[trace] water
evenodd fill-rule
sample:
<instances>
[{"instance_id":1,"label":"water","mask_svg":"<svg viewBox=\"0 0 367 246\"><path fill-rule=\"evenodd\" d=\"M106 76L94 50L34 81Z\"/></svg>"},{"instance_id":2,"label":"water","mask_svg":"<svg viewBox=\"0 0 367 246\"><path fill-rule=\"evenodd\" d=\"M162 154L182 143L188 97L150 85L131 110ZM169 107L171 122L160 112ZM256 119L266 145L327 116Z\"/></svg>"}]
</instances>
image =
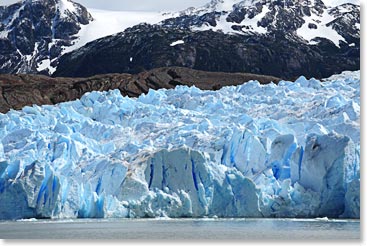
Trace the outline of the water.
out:
<instances>
[{"instance_id":1,"label":"water","mask_svg":"<svg viewBox=\"0 0 367 246\"><path fill-rule=\"evenodd\" d=\"M322 220L276 219L101 219L97 220L85 219L86 220L78 219L76 220L48 220L26 221L6 221L0 222L0 238L5 239L106 239L173 240L196 239L227 240L231 239L238 240L321 240L358 240L360 237L360 220Z\"/></svg>"}]
</instances>

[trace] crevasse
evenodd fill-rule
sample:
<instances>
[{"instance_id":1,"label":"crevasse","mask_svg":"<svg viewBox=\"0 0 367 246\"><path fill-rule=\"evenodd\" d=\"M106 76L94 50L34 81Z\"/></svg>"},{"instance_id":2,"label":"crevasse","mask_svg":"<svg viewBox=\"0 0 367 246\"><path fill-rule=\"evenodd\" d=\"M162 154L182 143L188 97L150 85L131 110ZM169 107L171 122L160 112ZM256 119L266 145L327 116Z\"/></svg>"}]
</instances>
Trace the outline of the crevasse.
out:
<instances>
[{"instance_id":1,"label":"crevasse","mask_svg":"<svg viewBox=\"0 0 367 246\"><path fill-rule=\"evenodd\" d=\"M230 217L337 217L360 218L360 80L358 71L344 73L321 82L317 80L300 77L296 82L282 81L278 84L261 85L256 81L251 81L239 86L225 87L218 91L203 91L195 87L179 86L171 90L150 90L148 94L135 99L121 96L119 90L87 93L79 100L52 106L34 106L0 115L0 219L38 218L113 217L202 217L207 216Z\"/></svg>"}]
</instances>

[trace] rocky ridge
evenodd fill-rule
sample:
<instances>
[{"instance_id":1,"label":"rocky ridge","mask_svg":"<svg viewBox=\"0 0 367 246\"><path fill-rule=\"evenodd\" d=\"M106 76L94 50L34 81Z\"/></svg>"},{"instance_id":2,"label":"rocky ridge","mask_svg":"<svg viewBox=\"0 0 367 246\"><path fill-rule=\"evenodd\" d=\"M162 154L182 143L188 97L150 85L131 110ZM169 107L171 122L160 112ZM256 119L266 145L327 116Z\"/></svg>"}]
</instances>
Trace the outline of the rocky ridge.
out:
<instances>
[{"instance_id":1,"label":"rocky ridge","mask_svg":"<svg viewBox=\"0 0 367 246\"><path fill-rule=\"evenodd\" d=\"M178 85L196 86L201 89L210 90L217 90L224 86L234 85L238 85L251 80L257 80L264 84L272 82L278 83L279 78L268 76L264 76L253 74L245 74L237 73L233 74L208 72L194 70L186 68L172 67L170 68L160 68L147 71L135 75L127 74L109 74L99 75L87 78L52 78L48 76L40 75L29 75L25 74L19 75L0 75L0 112L4 113L12 109L18 109L35 104L39 105L52 104L78 99L87 92L96 91L105 91L115 89L119 89L124 96L137 97L143 93L147 93L149 89L172 88Z\"/></svg>"}]
</instances>

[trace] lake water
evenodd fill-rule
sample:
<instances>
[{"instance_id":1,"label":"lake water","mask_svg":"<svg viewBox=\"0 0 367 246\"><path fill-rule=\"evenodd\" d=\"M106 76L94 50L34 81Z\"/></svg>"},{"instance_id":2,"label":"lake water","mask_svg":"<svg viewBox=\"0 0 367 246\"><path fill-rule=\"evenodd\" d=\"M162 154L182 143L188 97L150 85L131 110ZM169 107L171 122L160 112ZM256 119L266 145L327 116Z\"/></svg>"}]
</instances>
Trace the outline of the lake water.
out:
<instances>
[{"instance_id":1,"label":"lake water","mask_svg":"<svg viewBox=\"0 0 367 246\"><path fill-rule=\"evenodd\" d=\"M169 240L199 239L224 240L324 240L358 240L360 237L360 220L346 220L274 219L94 219L77 219L75 220L48 220L26 221L4 221L0 222L0 238L5 239L110 239Z\"/></svg>"}]
</instances>

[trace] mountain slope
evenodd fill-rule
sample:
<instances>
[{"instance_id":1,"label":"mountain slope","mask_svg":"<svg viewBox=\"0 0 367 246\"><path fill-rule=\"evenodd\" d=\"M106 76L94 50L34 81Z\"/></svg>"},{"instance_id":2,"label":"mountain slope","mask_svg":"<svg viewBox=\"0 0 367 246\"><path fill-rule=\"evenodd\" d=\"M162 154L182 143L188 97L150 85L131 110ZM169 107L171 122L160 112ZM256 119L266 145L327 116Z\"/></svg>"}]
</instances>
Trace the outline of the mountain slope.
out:
<instances>
[{"instance_id":1,"label":"mountain slope","mask_svg":"<svg viewBox=\"0 0 367 246\"><path fill-rule=\"evenodd\" d=\"M336 46L340 47L340 42L349 44L359 38L359 26L356 24L360 23L359 12L359 6L351 3L347 3L333 7L326 6L322 0L302 1L281 1L249 0L240 1L236 0L212 0L210 3L198 9L190 9L180 12L178 17L164 21L162 25L185 27L194 30L220 30L226 33L239 34L270 34L280 32L284 34L292 34L310 42L313 38L323 38L332 41Z\"/></svg>"},{"instance_id":2,"label":"mountain slope","mask_svg":"<svg viewBox=\"0 0 367 246\"><path fill-rule=\"evenodd\" d=\"M80 49L65 55L60 59L55 76L88 76L101 73L122 72L136 73L146 69L167 66L181 66L210 71L243 72L260 73L285 78L294 78L302 74L309 77L326 77L345 70L358 70L360 65L359 6L349 3L333 7L328 7L320 0L310 1L310 4L299 4L289 0L285 6L283 1L268 1L248 0L244 1L226 0L214 0L201 8L193 8L177 13L155 25L142 24L127 29L122 33L100 39L90 43Z\"/></svg>"},{"instance_id":3,"label":"mountain slope","mask_svg":"<svg viewBox=\"0 0 367 246\"><path fill-rule=\"evenodd\" d=\"M359 47L353 47L345 46L338 48L329 41L324 40L316 45L310 45L291 39L285 39L279 35L274 36L266 35L262 36L252 35L229 35L219 32L207 31L193 32L187 29L169 28L158 25L152 25L142 24L126 30L124 33L97 40L73 52L66 54L60 58L58 67L53 76L90 76L95 74L121 72L136 73L157 67L172 66L179 66L208 71L239 72L246 72L270 75L285 78L294 78L301 74L310 77L325 77L346 70L355 70L359 68Z\"/></svg>"},{"instance_id":4,"label":"mountain slope","mask_svg":"<svg viewBox=\"0 0 367 246\"><path fill-rule=\"evenodd\" d=\"M86 9L81 5L68 0L24 0L7 7L0 7L0 69L1 73L33 73L37 72L46 73L52 73L54 69L51 64L56 61L61 54L64 47L70 46L75 37L83 25L87 25L93 19Z\"/></svg>"},{"instance_id":5,"label":"mountain slope","mask_svg":"<svg viewBox=\"0 0 367 246\"><path fill-rule=\"evenodd\" d=\"M346 70L358 70L360 66L360 25L359 6L352 3L328 6L320 0L291 0L287 1L249 0L213 0L200 8L191 8L175 13L134 13L91 10L92 15L82 6L69 0L26 0L7 7L0 7L0 73L30 73L53 74L57 76L80 76L84 77L102 73L136 73L154 68L168 66L180 66L209 71L260 73L285 78L293 79L302 74L308 77L325 77ZM142 24L128 28L140 22L147 22L155 25Z\"/></svg>"}]
</instances>

